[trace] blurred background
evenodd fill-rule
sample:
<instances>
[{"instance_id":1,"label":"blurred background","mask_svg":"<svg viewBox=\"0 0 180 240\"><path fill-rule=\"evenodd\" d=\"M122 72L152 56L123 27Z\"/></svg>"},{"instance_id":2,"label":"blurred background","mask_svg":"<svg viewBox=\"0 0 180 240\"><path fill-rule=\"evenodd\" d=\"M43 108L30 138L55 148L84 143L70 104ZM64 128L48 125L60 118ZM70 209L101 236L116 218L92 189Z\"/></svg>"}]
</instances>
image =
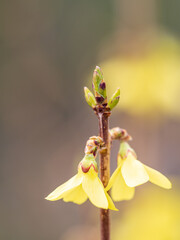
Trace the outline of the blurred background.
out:
<instances>
[{"instance_id":1,"label":"blurred background","mask_svg":"<svg viewBox=\"0 0 180 240\"><path fill-rule=\"evenodd\" d=\"M180 153L179 141L180 129L180 19L179 11L180 1L157 0L116 0L112 1L108 0L89 1L85 0L54 0L50 1L34 0L28 1L18 0L14 1L0 1L1 26L0 31L0 110L1 117L0 124L1 133L0 138L0 187L1 191L0 204L0 239L7 240L50 240L66 240L73 239L84 240L99 239L99 210L87 202L80 206L62 201L50 202L43 199L55 188L76 173L78 163L82 158L86 141L89 137L98 133L98 125L96 117L84 100L83 86L91 87L92 72L97 64L102 68L107 84L109 97L119 86L121 90L121 100L110 120L110 127L119 126L126 129L133 137L132 147L136 150L139 160L165 174L172 181L173 189L168 191L148 183L142 186L138 187L134 199L130 201L124 201L116 204L120 211L111 215L112 240L180 240L180 191L179 187L180 165L179 157ZM114 143L111 161L111 173L116 169L116 156L118 149L118 143Z\"/></svg>"}]
</instances>

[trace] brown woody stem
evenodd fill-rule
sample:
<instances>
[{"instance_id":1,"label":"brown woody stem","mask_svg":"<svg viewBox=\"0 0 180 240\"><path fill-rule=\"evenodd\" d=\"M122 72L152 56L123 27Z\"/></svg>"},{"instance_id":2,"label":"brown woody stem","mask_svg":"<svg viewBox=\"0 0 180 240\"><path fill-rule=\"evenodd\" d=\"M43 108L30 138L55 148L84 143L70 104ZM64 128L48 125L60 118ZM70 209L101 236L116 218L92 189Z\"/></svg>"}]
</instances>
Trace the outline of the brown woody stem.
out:
<instances>
[{"instance_id":1,"label":"brown woody stem","mask_svg":"<svg viewBox=\"0 0 180 240\"><path fill-rule=\"evenodd\" d=\"M105 148L101 151L99 152L100 154L100 174L101 180L105 188L107 186L110 176L110 146L109 127L109 121L110 111L106 107L104 108L98 109L97 107L97 110L96 114L98 115L99 125L99 134L100 136L103 140L105 144ZM109 210L104 209L100 209L100 215L101 235L101 240L109 240L110 238L110 227ZM98 110L101 110L101 112L99 111Z\"/></svg>"}]
</instances>

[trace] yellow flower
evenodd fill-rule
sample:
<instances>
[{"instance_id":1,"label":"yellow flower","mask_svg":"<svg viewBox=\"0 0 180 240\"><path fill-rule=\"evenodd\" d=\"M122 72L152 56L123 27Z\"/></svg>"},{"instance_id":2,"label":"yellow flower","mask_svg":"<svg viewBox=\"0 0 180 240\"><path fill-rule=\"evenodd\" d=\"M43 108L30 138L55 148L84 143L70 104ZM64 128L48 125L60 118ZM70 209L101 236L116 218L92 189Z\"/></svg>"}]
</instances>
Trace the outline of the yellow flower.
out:
<instances>
[{"instance_id":1,"label":"yellow flower","mask_svg":"<svg viewBox=\"0 0 180 240\"><path fill-rule=\"evenodd\" d=\"M51 193L46 197L47 200L54 201L61 199L62 199L66 202L73 202L77 204L81 204L85 202L89 197L90 202L93 204L97 207L106 209L117 210L112 201L112 200L104 188L104 187L101 181L98 177L97 166L97 164L92 154L88 154L90 155L85 155L84 159L80 162L78 169L78 173L76 175L66 182L58 187Z\"/></svg>"},{"instance_id":2,"label":"yellow flower","mask_svg":"<svg viewBox=\"0 0 180 240\"><path fill-rule=\"evenodd\" d=\"M112 197L114 201L129 200L133 198L136 186L140 185L149 181L163 188L169 189L173 186L171 186L171 182L162 174L156 170L153 169L143 164L138 160L137 159L136 155L132 148L131 148L127 142L122 142L121 145L120 151L118 155L118 166L114 173L112 175L109 182L107 187L106 188L107 192L112 186L112 192L111 190Z\"/></svg>"}]
</instances>

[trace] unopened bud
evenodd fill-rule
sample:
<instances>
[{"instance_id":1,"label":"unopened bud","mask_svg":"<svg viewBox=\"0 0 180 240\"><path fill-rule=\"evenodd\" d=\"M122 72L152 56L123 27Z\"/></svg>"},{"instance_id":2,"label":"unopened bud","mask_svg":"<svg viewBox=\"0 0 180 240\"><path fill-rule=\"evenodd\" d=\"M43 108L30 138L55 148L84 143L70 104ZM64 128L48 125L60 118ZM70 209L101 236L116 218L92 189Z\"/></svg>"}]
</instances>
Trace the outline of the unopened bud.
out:
<instances>
[{"instance_id":1,"label":"unopened bud","mask_svg":"<svg viewBox=\"0 0 180 240\"><path fill-rule=\"evenodd\" d=\"M95 157L97 153L97 150L102 148L103 146L104 148L104 143L102 138L98 136L93 136L89 138L86 144L85 150L85 154L93 154L94 156Z\"/></svg>"},{"instance_id":2,"label":"unopened bud","mask_svg":"<svg viewBox=\"0 0 180 240\"><path fill-rule=\"evenodd\" d=\"M113 140L128 141L132 140L132 137L128 134L126 130L118 127L116 127L114 128L109 131L110 133L111 139Z\"/></svg>"},{"instance_id":3,"label":"unopened bud","mask_svg":"<svg viewBox=\"0 0 180 240\"><path fill-rule=\"evenodd\" d=\"M105 144L102 138L98 136L93 136L88 139L93 140L94 140L94 144L100 148L105 146Z\"/></svg>"}]
</instances>

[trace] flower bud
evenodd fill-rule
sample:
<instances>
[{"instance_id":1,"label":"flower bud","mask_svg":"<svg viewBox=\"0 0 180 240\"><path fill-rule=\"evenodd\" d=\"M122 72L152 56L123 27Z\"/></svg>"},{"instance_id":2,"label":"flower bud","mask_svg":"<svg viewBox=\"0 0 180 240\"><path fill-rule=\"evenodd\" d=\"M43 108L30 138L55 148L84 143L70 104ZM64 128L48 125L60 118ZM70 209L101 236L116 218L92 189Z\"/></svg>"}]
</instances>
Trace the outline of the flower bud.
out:
<instances>
[{"instance_id":1,"label":"flower bud","mask_svg":"<svg viewBox=\"0 0 180 240\"><path fill-rule=\"evenodd\" d=\"M126 130L118 127L116 127L114 128L109 131L111 136L111 139L114 140L127 141L132 140L132 137L128 134Z\"/></svg>"},{"instance_id":2,"label":"flower bud","mask_svg":"<svg viewBox=\"0 0 180 240\"><path fill-rule=\"evenodd\" d=\"M92 92L86 87L84 87L85 98L87 102L89 105L90 106L93 108L96 106L96 100Z\"/></svg>"},{"instance_id":3,"label":"flower bud","mask_svg":"<svg viewBox=\"0 0 180 240\"><path fill-rule=\"evenodd\" d=\"M105 143L104 143L102 138L98 136L93 136L88 139L93 140L94 140L94 144L99 147L99 148L104 147Z\"/></svg>"},{"instance_id":4,"label":"flower bud","mask_svg":"<svg viewBox=\"0 0 180 240\"><path fill-rule=\"evenodd\" d=\"M118 103L120 98L120 89L118 88L112 96L108 103L108 105L111 111Z\"/></svg>"},{"instance_id":5,"label":"flower bud","mask_svg":"<svg viewBox=\"0 0 180 240\"><path fill-rule=\"evenodd\" d=\"M94 157L93 154L86 154L82 160L79 164L78 168L82 170L82 172L87 173L90 169L92 166L97 173L98 171L97 162L96 162Z\"/></svg>"},{"instance_id":6,"label":"flower bud","mask_svg":"<svg viewBox=\"0 0 180 240\"><path fill-rule=\"evenodd\" d=\"M104 143L102 138L98 136L93 136L91 137L90 137L86 143L85 152L85 154L93 154L94 156L95 157L97 153L97 150L103 147L104 147Z\"/></svg>"}]
</instances>

